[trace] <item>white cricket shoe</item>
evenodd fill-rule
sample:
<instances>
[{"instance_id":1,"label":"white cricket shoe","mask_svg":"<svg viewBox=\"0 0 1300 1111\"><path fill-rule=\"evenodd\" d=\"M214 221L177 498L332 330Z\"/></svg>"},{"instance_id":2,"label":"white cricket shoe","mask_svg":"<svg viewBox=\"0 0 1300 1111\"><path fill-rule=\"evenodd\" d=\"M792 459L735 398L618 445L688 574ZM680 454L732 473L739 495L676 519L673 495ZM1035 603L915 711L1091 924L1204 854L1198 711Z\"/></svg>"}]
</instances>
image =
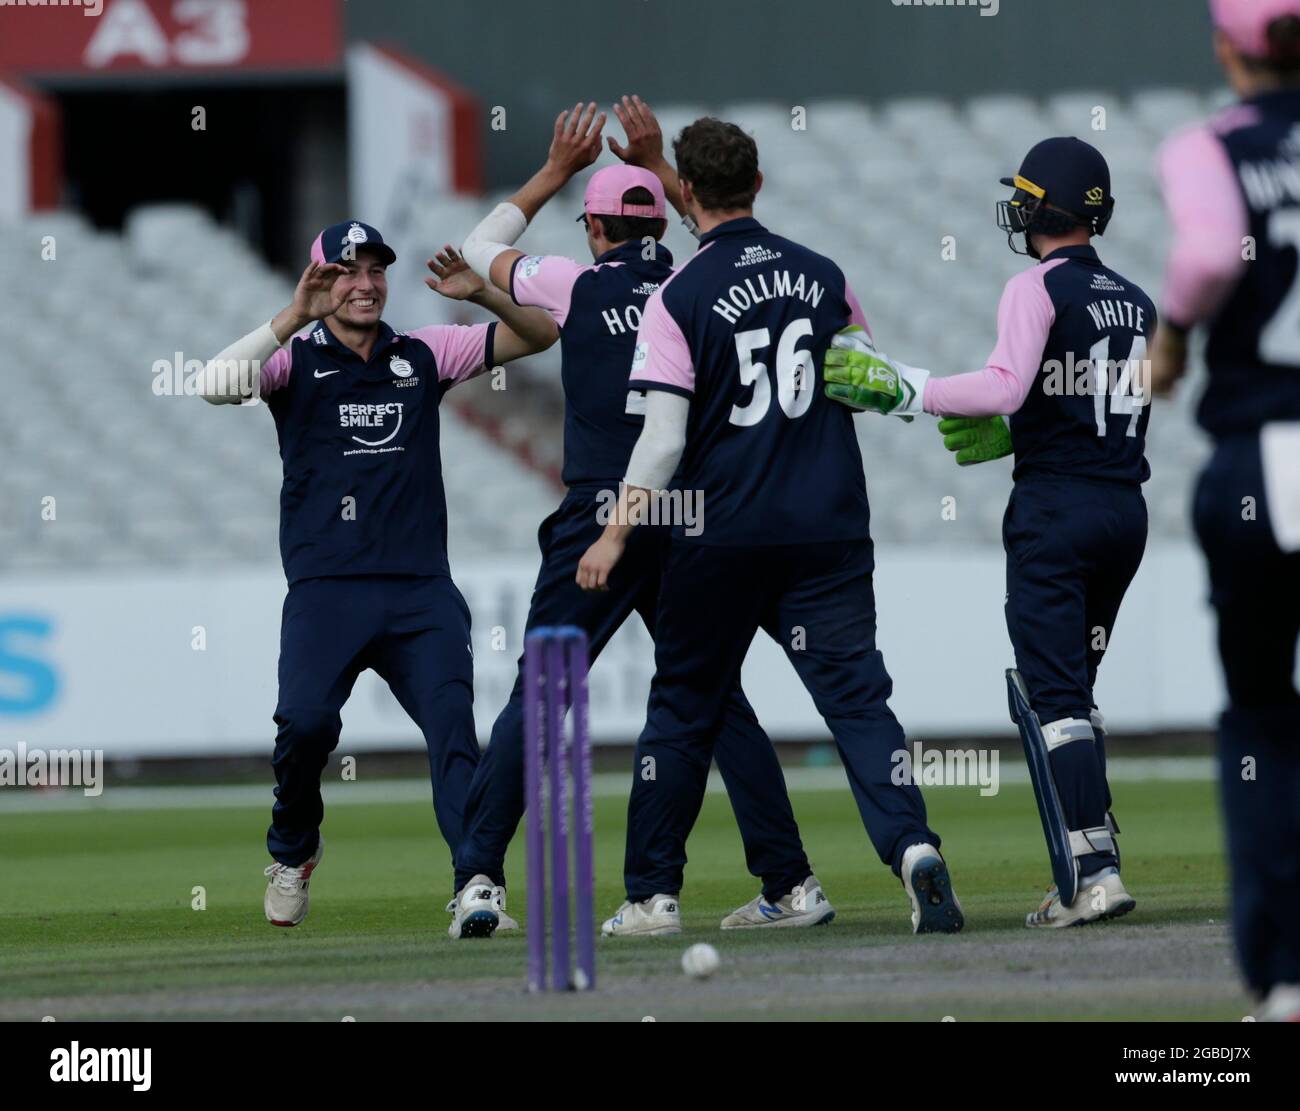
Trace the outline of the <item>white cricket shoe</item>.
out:
<instances>
[{"instance_id":1,"label":"white cricket shoe","mask_svg":"<svg viewBox=\"0 0 1300 1111\"><path fill-rule=\"evenodd\" d=\"M721 923L722 930L735 929L773 927L801 927L829 924L836 915L817 878L811 874L803 883L775 903L768 902L761 894L753 900L725 917Z\"/></svg>"},{"instance_id":2,"label":"white cricket shoe","mask_svg":"<svg viewBox=\"0 0 1300 1111\"><path fill-rule=\"evenodd\" d=\"M498 915L496 932L519 929L519 923L506 913L506 888L499 886L493 886L493 903ZM448 914L456 915L460 896L454 896L444 908Z\"/></svg>"},{"instance_id":3,"label":"white cricket shoe","mask_svg":"<svg viewBox=\"0 0 1300 1111\"><path fill-rule=\"evenodd\" d=\"M506 913L506 889L502 886L494 886L492 890L493 896L493 903L497 913L498 919L496 930L499 931L519 930L519 923Z\"/></svg>"},{"instance_id":4,"label":"white cricket shoe","mask_svg":"<svg viewBox=\"0 0 1300 1111\"><path fill-rule=\"evenodd\" d=\"M1260 1021L1279 1022L1300 1022L1300 984L1278 984L1273 987L1266 999L1257 1017Z\"/></svg>"},{"instance_id":5,"label":"white cricket shoe","mask_svg":"<svg viewBox=\"0 0 1300 1111\"><path fill-rule=\"evenodd\" d=\"M681 933L681 918L678 898L673 895L659 894L640 902L625 901L614 916L603 923L601 932L605 936L661 936Z\"/></svg>"},{"instance_id":6,"label":"white cricket shoe","mask_svg":"<svg viewBox=\"0 0 1300 1111\"><path fill-rule=\"evenodd\" d=\"M938 932L951 933L959 932L964 927L964 917L960 903L953 890L947 867L937 848L927 843L920 843L908 847L905 851L900 870L902 881L911 903L911 921L914 934Z\"/></svg>"},{"instance_id":7,"label":"white cricket shoe","mask_svg":"<svg viewBox=\"0 0 1300 1111\"><path fill-rule=\"evenodd\" d=\"M1125 890L1117 868L1110 866L1080 879L1077 893L1073 903L1066 905L1062 903L1057 887L1052 884L1038 909L1026 916L1026 926L1033 928L1057 928L1081 925L1125 915L1135 908L1136 900Z\"/></svg>"},{"instance_id":8,"label":"white cricket shoe","mask_svg":"<svg viewBox=\"0 0 1300 1111\"><path fill-rule=\"evenodd\" d=\"M451 939L490 937L498 927L499 919L494 897L494 886L485 875L477 875L466 884L449 905L454 918L447 929Z\"/></svg>"},{"instance_id":9,"label":"white cricket shoe","mask_svg":"<svg viewBox=\"0 0 1300 1111\"><path fill-rule=\"evenodd\" d=\"M310 859L298 866L290 866L277 862L265 868L264 873L269 879L264 899L264 909L267 920L273 925L283 927L294 927L301 923L307 915L309 900L308 890L311 876L323 856L323 837Z\"/></svg>"}]
</instances>

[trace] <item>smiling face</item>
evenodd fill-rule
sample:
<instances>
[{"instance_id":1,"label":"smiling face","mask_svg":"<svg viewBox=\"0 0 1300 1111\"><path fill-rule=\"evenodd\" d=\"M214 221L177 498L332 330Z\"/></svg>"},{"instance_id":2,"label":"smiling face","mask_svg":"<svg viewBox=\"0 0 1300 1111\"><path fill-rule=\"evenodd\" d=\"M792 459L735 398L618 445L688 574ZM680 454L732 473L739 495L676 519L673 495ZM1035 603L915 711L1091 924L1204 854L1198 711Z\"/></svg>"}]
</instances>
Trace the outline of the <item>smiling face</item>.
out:
<instances>
[{"instance_id":1,"label":"smiling face","mask_svg":"<svg viewBox=\"0 0 1300 1111\"><path fill-rule=\"evenodd\" d=\"M347 273L336 279L335 292L344 292L343 303L335 315L340 322L350 327L361 329L373 328L378 325L386 303L387 293L386 265L373 252L363 247L358 252L355 260L341 262Z\"/></svg>"}]
</instances>

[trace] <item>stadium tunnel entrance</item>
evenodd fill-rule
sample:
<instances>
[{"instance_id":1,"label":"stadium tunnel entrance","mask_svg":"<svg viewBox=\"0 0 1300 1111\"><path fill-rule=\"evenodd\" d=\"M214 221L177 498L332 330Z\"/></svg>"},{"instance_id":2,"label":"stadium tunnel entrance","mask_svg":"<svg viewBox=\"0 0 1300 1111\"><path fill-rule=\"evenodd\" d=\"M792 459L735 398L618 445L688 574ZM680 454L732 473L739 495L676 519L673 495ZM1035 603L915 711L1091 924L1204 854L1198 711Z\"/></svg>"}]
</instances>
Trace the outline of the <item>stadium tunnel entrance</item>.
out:
<instances>
[{"instance_id":1,"label":"stadium tunnel entrance","mask_svg":"<svg viewBox=\"0 0 1300 1111\"><path fill-rule=\"evenodd\" d=\"M153 203L180 202L203 207L217 222L235 229L274 266L297 272L316 233L345 210L349 188L346 86L340 80L307 84L276 83L275 88L205 84L45 87L61 116L64 206L83 213L96 227L120 229L132 209Z\"/></svg>"}]
</instances>

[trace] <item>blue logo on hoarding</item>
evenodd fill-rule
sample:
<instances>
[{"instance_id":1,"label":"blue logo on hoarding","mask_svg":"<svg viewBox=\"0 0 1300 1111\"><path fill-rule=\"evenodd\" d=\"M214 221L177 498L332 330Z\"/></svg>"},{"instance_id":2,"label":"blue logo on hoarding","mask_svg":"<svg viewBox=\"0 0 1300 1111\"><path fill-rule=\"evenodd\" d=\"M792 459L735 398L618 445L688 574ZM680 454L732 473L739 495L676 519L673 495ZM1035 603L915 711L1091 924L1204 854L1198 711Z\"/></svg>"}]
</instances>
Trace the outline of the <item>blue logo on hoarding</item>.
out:
<instances>
[{"instance_id":1,"label":"blue logo on hoarding","mask_svg":"<svg viewBox=\"0 0 1300 1111\"><path fill-rule=\"evenodd\" d=\"M40 651L52 630L52 623L44 617L33 615L0 616L0 715L25 715L37 713L50 707L56 697L59 686L58 675L52 666L40 657Z\"/></svg>"}]
</instances>

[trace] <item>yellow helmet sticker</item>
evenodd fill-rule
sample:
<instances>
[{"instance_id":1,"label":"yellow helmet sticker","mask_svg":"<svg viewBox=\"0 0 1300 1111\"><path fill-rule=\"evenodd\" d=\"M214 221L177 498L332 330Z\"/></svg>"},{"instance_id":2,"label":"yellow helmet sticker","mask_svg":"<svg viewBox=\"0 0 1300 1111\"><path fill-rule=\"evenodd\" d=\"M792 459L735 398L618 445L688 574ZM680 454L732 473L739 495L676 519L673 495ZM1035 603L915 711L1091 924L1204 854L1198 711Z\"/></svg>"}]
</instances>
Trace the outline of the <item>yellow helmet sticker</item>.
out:
<instances>
[{"instance_id":1,"label":"yellow helmet sticker","mask_svg":"<svg viewBox=\"0 0 1300 1111\"><path fill-rule=\"evenodd\" d=\"M1046 194L1046 190L1025 178L1019 175L1014 175L1013 182L1016 188L1028 193L1040 199L1044 198Z\"/></svg>"}]
</instances>

